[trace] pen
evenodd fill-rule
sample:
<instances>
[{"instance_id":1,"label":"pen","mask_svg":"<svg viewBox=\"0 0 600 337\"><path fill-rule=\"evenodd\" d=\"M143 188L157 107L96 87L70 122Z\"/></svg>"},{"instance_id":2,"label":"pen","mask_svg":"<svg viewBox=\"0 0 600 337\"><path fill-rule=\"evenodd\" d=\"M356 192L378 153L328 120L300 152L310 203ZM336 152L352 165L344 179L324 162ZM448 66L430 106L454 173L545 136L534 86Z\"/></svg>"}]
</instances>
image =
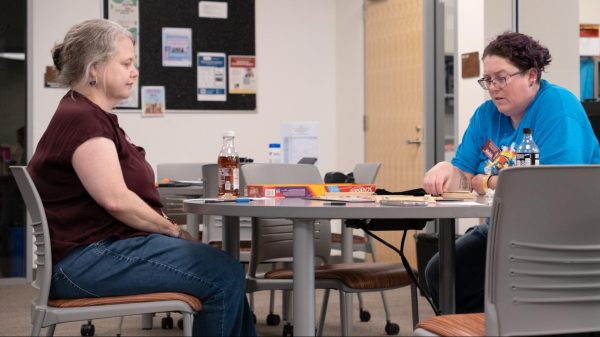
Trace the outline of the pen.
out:
<instances>
[{"instance_id":1,"label":"pen","mask_svg":"<svg viewBox=\"0 0 600 337\"><path fill-rule=\"evenodd\" d=\"M344 206L347 204L344 202L324 202L324 205L337 206Z\"/></svg>"}]
</instances>

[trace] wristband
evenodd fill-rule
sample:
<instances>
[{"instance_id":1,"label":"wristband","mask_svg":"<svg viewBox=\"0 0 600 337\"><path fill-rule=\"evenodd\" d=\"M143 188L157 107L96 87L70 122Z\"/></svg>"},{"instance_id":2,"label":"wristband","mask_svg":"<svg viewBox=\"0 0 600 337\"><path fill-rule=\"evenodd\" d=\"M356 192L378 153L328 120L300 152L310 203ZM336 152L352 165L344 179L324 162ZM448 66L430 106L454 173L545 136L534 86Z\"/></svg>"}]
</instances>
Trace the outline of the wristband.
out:
<instances>
[{"instance_id":1,"label":"wristband","mask_svg":"<svg viewBox=\"0 0 600 337\"><path fill-rule=\"evenodd\" d=\"M489 188L489 180L491 177L491 175L489 174L485 174L487 175L484 175L482 180L483 194L486 194Z\"/></svg>"}]
</instances>

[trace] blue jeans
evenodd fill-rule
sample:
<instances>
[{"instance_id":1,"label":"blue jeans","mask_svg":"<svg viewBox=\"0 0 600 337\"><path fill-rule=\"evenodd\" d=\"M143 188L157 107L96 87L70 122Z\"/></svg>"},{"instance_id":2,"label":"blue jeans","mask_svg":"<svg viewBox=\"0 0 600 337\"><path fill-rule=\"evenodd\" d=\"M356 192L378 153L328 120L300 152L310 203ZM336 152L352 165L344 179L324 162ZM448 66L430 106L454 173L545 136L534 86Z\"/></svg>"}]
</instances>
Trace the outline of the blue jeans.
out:
<instances>
[{"instance_id":1,"label":"blue jeans","mask_svg":"<svg viewBox=\"0 0 600 337\"><path fill-rule=\"evenodd\" d=\"M50 293L50 298L75 298L139 294L155 292L180 292L190 294L202 300L204 308L194 317L193 332L194 336L255 336L256 332L251 312L245 294L245 273L241 264L227 254L203 243L188 241L157 234L153 234L146 237L135 237L123 240L107 239L76 249L61 261L54 265Z\"/></svg>"},{"instance_id":2,"label":"blue jeans","mask_svg":"<svg viewBox=\"0 0 600 337\"><path fill-rule=\"evenodd\" d=\"M487 240L489 226L487 223L470 228L465 234L455 241L455 285L456 313L472 313L484 311L484 293ZM439 254L436 254L428 263L425 270L425 276L428 288L435 304L439 307Z\"/></svg>"}]
</instances>

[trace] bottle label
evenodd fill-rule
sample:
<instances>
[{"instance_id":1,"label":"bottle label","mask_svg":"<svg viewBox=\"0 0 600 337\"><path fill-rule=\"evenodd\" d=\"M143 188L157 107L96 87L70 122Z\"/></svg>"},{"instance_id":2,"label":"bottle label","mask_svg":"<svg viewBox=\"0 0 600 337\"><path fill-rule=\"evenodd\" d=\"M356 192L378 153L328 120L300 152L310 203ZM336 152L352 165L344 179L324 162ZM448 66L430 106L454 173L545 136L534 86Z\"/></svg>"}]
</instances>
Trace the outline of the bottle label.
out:
<instances>
[{"instance_id":1,"label":"bottle label","mask_svg":"<svg viewBox=\"0 0 600 337\"><path fill-rule=\"evenodd\" d=\"M539 165L539 153L517 153L516 160L516 166L535 166Z\"/></svg>"},{"instance_id":2,"label":"bottle label","mask_svg":"<svg viewBox=\"0 0 600 337\"><path fill-rule=\"evenodd\" d=\"M239 169L234 167L220 167L218 171L219 173L219 196L227 195L234 196L238 196L239 192Z\"/></svg>"},{"instance_id":3,"label":"bottle label","mask_svg":"<svg viewBox=\"0 0 600 337\"><path fill-rule=\"evenodd\" d=\"M231 169L232 173L232 176L233 190L239 190L239 169L237 168L233 168Z\"/></svg>"}]
</instances>

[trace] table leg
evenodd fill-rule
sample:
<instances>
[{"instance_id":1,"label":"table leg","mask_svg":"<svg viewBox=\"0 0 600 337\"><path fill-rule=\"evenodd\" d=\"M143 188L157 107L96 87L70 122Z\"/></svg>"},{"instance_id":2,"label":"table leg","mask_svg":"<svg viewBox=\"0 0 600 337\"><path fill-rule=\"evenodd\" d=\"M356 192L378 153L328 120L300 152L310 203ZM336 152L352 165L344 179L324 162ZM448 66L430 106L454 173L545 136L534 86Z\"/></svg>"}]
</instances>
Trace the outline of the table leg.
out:
<instances>
[{"instance_id":1,"label":"table leg","mask_svg":"<svg viewBox=\"0 0 600 337\"><path fill-rule=\"evenodd\" d=\"M342 219L341 231L342 235L342 259L344 263L354 263L353 254L353 229L346 226ZM345 308L344 308L346 315L342 317L346 317L346 322L344 322L349 331L352 331L352 321L353 297L353 293L345 293Z\"/></svg>"},{"instance_id":2,"label":"table leg","mask_svg":"<svg viewBox=\"0 0 600 337\"><path fill-rule=\"evenodd\" d=\"M240 220L238 216L223 216L222 225L223 246L223 250L229 253L233 257L239 261L240 255L240 228L239 224Z\"/></svg>"},{"instance_id":3,"label":"table leg","mask_svg":"<svg viewBox=\"0 0 600 337\"><path fill-rule=\"evenodd\" d=\"M440 290L439 299L440 309L442 314L451 314L455 313L455 219L439 219L439 243L440 269L439 273L440 277Z\"/></svg>"},{"instance_id":4,"label":"table leg","mask_svg":"<svg viewBox=\"0 0 600 337\"><path fill-rule=\"evenodd\" d=\"M195 240L199 239L200 231L199 225L200 221L199 222L200 216L197 214L191 213L187 213L186 218L187 229L188 231Z\"/></svg>"},{"instance_id":5,"label":"table leg","mask_svg":"<svg viewBox=\"0 0 600 337\"><path fill-rule=\"evenodd\" d=\"M294 272L293 283L293 300L294 332L295 336L315 336L315 291L314 262L314 224L313 220L299 219L294 219L293 230L293 251L294 259L293 268Z\"/></svg>"}]
</instances>

